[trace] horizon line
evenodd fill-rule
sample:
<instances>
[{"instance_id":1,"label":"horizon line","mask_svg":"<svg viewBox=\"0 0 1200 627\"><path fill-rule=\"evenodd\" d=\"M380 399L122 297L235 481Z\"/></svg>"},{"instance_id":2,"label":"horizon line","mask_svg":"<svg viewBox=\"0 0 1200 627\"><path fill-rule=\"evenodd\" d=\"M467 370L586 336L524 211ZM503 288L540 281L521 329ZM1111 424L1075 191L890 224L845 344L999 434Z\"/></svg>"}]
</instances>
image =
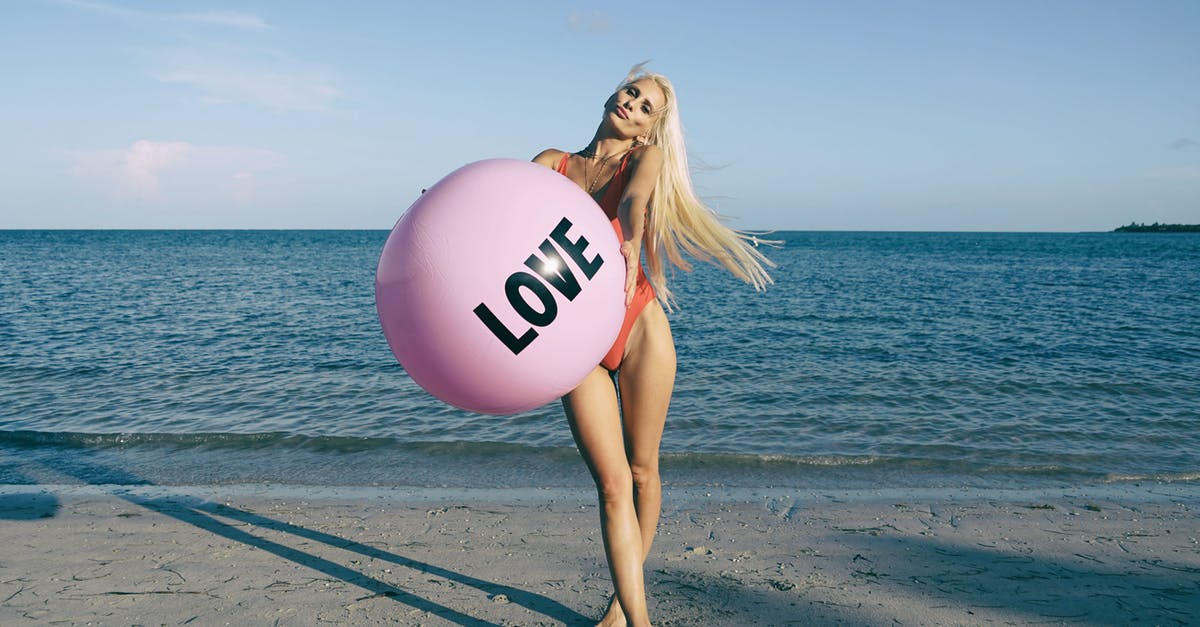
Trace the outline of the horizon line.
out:
<instances>
[{"instance_id":1,"label":"horizon line","mask_svg":"<svg viewBox=\"0 0 1200 627\"><path fill-rule=\"evenodd\" d=\"M194 231L198 232L237 231L272 231L283 232L306 231L391 231L395 227L0 227L0 232L39 231ZM758 228L736 229L751 235L756 235L781 232L823 233L1114 233L1118 227L1106 230L1092 229L1081 230L1067 229L1024 230L980 229L899 229L877 228L778 228L762 229Z\"/></svg>"}]
</instances>

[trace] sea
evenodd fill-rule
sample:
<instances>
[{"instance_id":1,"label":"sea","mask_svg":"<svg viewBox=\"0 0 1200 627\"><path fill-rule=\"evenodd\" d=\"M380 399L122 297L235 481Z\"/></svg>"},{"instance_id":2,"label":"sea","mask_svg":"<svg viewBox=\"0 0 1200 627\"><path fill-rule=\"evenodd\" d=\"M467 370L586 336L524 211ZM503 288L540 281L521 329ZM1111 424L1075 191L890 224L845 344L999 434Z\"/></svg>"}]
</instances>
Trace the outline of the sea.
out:
<instances>
[{"instance_id":1,"label":"sea","mask_svg":"<svg viewBox=\"0 0 1200 627\"><path fill-rule=\"evenodd\" d=\"M707 263L670 277L679 305L669 316L678 350L678 377L662 444L662 474L667 487L847 488L964 487L994 488L1200 482L1200 235L1157 233L776 232L780 246L762 248L775 263L774 283L761 293ZM381 330L374 303L374 272L388 231L42 231L0 231L0 485L188 486L243 485L453 488L577 488L591 485L558 402L514 416L481 415L449 407L417 386L392 356Z\"/></svg>"}]
</instances>

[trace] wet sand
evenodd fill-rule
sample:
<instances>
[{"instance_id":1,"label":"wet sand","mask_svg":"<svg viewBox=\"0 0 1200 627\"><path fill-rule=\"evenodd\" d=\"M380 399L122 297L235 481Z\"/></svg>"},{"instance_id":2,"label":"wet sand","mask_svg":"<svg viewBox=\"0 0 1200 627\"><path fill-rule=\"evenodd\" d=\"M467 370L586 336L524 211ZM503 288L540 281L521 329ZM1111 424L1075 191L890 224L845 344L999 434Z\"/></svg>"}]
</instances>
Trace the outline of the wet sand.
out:
<instances>
[{"instance_id":1,"label":"wet sand","mask_svg":"<svg viewBox=\"0 0 1200 627\"><path fill-rule=\"evenodd\" d=\"M587 625L601 614L610 590L592 494L583 490L407 490L249 486L181 488L78 486L0 486L0 625L51 624L311 625L320 623L442 625ZM652 617L657 625L961 624L1188 624L1200 620L1200 484L1144 484L1045 490L892 490L886 491L668 490L659 535L646 568Z\"/></svg>"}]
</instances>

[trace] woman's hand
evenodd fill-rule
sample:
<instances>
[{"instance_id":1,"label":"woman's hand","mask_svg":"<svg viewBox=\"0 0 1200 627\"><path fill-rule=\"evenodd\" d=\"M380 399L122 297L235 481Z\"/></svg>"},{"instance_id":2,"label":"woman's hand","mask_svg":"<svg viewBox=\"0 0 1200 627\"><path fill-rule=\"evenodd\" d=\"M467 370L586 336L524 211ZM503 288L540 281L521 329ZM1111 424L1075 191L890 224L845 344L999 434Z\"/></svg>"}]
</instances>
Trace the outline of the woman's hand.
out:
<instances>
[{"instance_id":1,"label":"woman's hand","mask_svg":"<svg viewBox=\"0 0 1200 627\"><path fill-rule=\"evenodd\" d=\"M634 296L640 265L640 246L636 243L632 241L624 241L620 247L620 251L626 262L625 299L625 306L630 307Z\"/></svg>"}]
</instances>

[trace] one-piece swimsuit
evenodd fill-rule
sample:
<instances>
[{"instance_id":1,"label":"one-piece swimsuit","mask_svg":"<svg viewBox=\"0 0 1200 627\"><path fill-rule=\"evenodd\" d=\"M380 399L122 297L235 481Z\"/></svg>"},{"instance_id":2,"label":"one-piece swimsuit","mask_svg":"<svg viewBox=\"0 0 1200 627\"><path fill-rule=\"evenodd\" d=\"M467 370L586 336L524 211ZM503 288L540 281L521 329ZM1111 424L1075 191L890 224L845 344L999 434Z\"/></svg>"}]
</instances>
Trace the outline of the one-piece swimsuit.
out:
<instances>
[{"instance_id":1,"label":"one-piece swimsuit","mask_svg":"<svg viewBox=\"0 0 1200 627\"><path fill-rule=\"evenodd\" d=\"M634 323L644 307L656 298L654 290L643 269L639 264L636 286L631 304L627 307L620 331L616 340L600 364L611 372L618 369L624 357L625 346ZM633 151L623 157L602 198L598 203L611 222L619 241L623 241L623 235L618 216L618 207L628 180L627 163ZM564 155L556 171L566 176L569 153Z\"/></svg>"}]
</instances>

